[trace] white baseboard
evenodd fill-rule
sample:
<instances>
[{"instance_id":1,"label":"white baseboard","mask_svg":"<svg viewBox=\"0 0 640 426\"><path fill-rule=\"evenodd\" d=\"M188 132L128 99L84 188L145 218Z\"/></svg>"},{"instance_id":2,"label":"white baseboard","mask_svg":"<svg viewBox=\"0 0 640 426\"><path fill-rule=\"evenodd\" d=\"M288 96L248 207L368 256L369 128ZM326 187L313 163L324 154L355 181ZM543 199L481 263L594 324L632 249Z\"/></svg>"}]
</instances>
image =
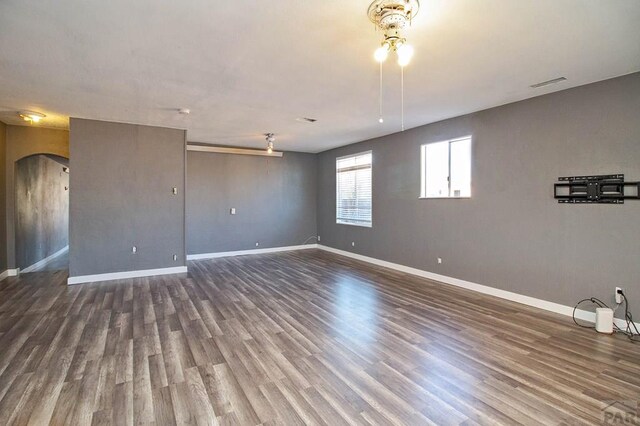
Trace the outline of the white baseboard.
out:
<instances>
[{"instance_id":1,"label":"white baseboard","mask_svg":"<svg viewBox=\"0 0 640 426\"><path fill-rule=\"evenodd\" d=\"M281 247L254 249L235 251L223 252L209 253L195 254L187 255L187 260L195 260L210 259L224 257L244 255L270 253L288 251L318 248L318 244L308 244L304 245L290 246Z\"/></svg>"},{"instance_id":2,"label":"white baseboard","mask_svg":"<svg viewBox=\"0 0 640 426\"><path fill-rule=\"evenodd\" d=\"M32 272L44 266L56 258L65 253L70 249L68 245L58 251L43 259L28 267L22 269L21 272L26 273Z\"/></svg>"},{"instance_id":3,"label":"white baseboard","mask_svg":"<svg viewBox=\"0 0 640 426\"><path fill-rule=\"evenodd\" d=\"M69 277L67 281L67 285L104 281L135 278L142 277L163 275L185 273L188 271L186 266L181 266L179 267L175 267L155 269L140 270L109 273Z\"/></svg>"},{"instance_id":4,"label":"white baseboard","mask_svg":"<svg viewBox=\"0 0 640 426\"><path fill-rule=\"evenodd\" d=\"M504 290L426 271L378 259L330 247L322 245L317 245L317 248L330 252L395 270L429 279L433 281L444 283L504 299L552 312L568 316L573 316L573 307L560 304ZM576 318L582 320L595 323L595 313L582 310L576 310ZM615 324L622 329L626 328L626 323L623 319L615 318ZM640 322L635 324L640 330Z\"/></svg>"},{"instance_id":5,"label":"white baseboard","mask_svg":"<svg viewBox=\"0 0 640 426\"><path fill-rule=\"evenodd\" d=\"M0 273L0 281L3 280L8 277L13 276L18 276L20 272L20 269L18 268L14 269L8 269Z\"/></svg>"}]
</instances>

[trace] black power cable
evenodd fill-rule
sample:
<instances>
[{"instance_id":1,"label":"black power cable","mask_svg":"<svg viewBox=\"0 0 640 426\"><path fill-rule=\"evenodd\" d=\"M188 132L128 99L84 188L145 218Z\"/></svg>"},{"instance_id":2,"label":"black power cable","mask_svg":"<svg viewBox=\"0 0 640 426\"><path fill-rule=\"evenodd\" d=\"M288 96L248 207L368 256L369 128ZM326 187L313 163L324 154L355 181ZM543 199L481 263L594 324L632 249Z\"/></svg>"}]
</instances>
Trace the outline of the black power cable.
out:
<instances>
[{"instance_id":1,"label":"black power cable","mask_svg":"<svg viewBox=\"0 0 640 426\"><path fill-rule=\"evenodd\" d=\"M627 327L623 332L631 341L636 342L640 342L640 332L637 327L634 321L631 313L629 310L629 305L628 300L626 296L623 291L620 291L624 301L625 307L625 319Z\"/></svg>"},{"instance_id":2,"label":"black power cable","mask_svg":"<svg viewBox=\"0 0 640 426\"><path fill-rule=\"evenodd\" d=\"M619 291L622 296L625 309L624 317L626 324L626 329L623 330L614 323L614 332L624 334L633 342L640 342L640 332L633 320L632 314L629 310L629 303L627 298L623 291ZM595 325L585 325L578 322L575 315L576 311L580 305L586 302L590 302L601 308L611 308L599 299L594 297L580 300L574 307L572 317L575 324L584 328L595 328ZM619 308L620 304L614 310L614 313Z\"/></svg>"}]
</instances>

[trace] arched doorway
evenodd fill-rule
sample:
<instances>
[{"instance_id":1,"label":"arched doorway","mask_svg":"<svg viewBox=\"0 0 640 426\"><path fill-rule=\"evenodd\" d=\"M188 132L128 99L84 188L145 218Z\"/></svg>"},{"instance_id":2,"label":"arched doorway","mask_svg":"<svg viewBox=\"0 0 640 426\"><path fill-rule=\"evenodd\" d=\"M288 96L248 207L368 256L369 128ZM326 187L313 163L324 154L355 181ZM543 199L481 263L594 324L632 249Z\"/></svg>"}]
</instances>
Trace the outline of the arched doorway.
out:
<instances>
[{"instance_id":1,"label":"arched doorway","mask_svg":"<svg viewBox=\"0 0 640 426\"><path fill-rule=\"evenodd\" d=\"M15 163L15 242L16 266L23 273L35 272L47 270L61 270L68 269L68 233L69 211L69 162L66 158L50 154L36 154L22 158Z\"/></svg>"}]
</instances>

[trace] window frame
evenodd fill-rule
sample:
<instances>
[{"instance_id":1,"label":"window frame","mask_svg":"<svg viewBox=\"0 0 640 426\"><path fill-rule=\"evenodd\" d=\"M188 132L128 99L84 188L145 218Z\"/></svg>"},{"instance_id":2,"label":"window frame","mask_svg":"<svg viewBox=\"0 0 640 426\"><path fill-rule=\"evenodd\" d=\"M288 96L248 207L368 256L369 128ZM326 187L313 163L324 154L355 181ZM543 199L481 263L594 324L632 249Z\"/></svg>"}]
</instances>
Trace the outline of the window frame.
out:
<instances>
[{"instance_id":1,"label":"window frame","mask_svg":"<svg viewBox=\"0 0 640 426\"><path fill-rule=\"evenodd\" d=\"M473 195L473 135L466 135L466 136L425 143L420 145L420 161L421 165L420 170L420 190L419 199L471 199ZM452 143L463 141L464 140L469 140L470 159L469 172L469 196L461 196L457 197L449 195L450 196L426 196L426 146L428 145L440 143L448 143L448 186L449 194L451 194L451 147Z\"/></svg>"},{"instance_id":2,"label":"window frame","mask_svg":"<svg viewBox=\"0 0 640 426\"><path fill-rule=\"evenodd\" d=\"M335 162L336 192L336 209L335 207L336 222L334 222L338 225L342 225L353 226L364 228L372 228L373 224L373 155L372 150L369 150L360 152L346 155L335 158ZM371 161L370 165L371 175L371 216L370 220L368 224L362 223L355 223L343 221L340 221L338 214L339 205L338 204L339 197L338 174L339 173L338 164L339 160L361 156L366 155L371 154Z\"/></svg>"}]
</instances>

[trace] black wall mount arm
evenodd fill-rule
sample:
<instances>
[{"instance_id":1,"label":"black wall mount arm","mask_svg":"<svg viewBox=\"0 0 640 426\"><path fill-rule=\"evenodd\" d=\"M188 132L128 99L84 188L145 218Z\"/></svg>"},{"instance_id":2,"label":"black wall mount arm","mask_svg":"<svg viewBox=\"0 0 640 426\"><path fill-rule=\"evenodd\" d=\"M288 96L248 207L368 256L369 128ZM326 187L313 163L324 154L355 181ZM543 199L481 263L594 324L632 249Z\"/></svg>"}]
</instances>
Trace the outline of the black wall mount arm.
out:
<instances>
[{"instance_id":1,"label":"black wall mount arm","mask_svg":"<svg viewBox=\"0 0 640 426\"><path fill-rule=\"evenodd\" d=\"M558 182L554 184L554 197L560 203L591 203L614 204L623 204L625 200L632 199L636 199L640 200L640 182L625 182L624 178L624 174L615 174L611 175L602 175L559 177Z\"/></svg>"}]
</instances>

